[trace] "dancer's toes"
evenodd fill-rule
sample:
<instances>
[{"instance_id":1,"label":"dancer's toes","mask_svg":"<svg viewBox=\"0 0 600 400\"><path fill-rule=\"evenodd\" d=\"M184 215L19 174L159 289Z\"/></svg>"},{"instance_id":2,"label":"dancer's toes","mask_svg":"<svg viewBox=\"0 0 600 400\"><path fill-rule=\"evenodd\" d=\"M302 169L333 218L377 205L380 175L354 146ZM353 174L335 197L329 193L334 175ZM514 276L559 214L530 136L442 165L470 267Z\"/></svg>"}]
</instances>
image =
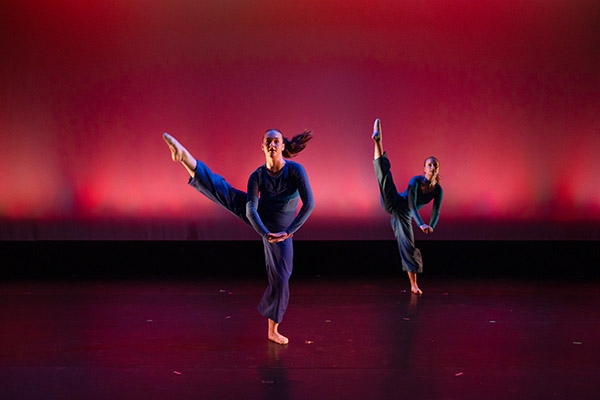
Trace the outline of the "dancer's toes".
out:
<instances>
[{"instance_id":1,"label":"dancer's toes","mask_svg":"<svg viewBox=\"0 0 600 400\"><path fill-rule=\"evenodd\" d=\"M171 154L173 161L182 161L184 152L183 146L173 137L169 134L165 132L164 134L163 132L163 138L169 147L171 151Z\"/></svg>"},{"instance_id":2,"label":"dancer's toes","mask_svg":"<svg viewBox=\"0 0 600 400\"><path fill-rule=\"evenodd\" d=\"M281 345L286 345L289 343L289 339L286 337L278 333L270 333L268 337L269 340Z\"/></svg>"},{"instance_id":3,"label":"dancer's toes","mask_svg":"<svg viewBox=\"0 0 600 400\"><path fill-rule=\"evenodd\" d=\"M411 293L419 295L423 294L422 290L417 286L411 286Z\"/></svg>"},{"instance_id":4,"label":"dancer's toes","mask_svg":"<svg viewBox=\"0 0 600 400\"><path fill-rule=\"evenodd\" d=\"M374 123L373 130L372 139L376 141L382 140L381 139L381 126L380 119L376 119Z\"/></svg>"}]
</instances>

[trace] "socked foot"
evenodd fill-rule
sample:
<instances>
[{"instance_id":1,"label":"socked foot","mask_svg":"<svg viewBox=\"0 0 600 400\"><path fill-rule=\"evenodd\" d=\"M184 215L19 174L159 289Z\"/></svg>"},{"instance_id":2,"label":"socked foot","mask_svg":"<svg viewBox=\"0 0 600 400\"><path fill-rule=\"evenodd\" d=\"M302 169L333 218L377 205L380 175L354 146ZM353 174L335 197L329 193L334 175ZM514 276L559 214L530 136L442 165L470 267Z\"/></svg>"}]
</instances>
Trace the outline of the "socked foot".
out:
<instances>
[{"instance_id":1,"label":"socked foot","mask_svg":"<svg viewBox=\"0 0 600 400\"><path fill-rule=\"evenodd\" d=\"M179 162L183 160L184 156L185 148L173 137L169 133L163 133L163 138L169 147L173 161Z\"/></svg>"}]
</instances>

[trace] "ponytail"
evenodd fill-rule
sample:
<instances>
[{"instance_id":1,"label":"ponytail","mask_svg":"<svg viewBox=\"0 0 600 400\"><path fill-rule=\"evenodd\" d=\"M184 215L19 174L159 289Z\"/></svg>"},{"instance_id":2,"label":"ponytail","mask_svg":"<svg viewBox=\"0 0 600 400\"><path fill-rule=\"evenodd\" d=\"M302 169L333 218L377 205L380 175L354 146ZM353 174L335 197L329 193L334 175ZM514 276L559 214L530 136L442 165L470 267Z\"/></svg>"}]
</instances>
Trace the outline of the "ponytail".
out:
<instances>
[{"instance_id":1,"label":"ponytail","mask_svg":"<svg viewBox=\"0 0 600 400\"><path fill-rule=\"evenodd\" d=\"M299 134L295 135L290 139L286 138L282 135L285 146L282 155L286 158L290 158L294 157L298 154L303 150L304 150L308 142L313 138L311 130L306 130Z\"/></svg>"}]
</instances>

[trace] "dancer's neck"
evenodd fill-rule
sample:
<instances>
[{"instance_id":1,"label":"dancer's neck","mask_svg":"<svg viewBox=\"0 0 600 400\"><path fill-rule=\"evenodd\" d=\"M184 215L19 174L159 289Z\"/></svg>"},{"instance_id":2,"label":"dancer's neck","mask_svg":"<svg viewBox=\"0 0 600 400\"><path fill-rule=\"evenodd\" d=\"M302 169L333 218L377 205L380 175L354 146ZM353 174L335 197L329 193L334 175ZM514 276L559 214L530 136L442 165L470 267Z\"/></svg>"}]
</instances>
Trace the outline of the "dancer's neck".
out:
<instances>
[{"instance_id":1,"label":"dancer's neck","mask_svg":"<svg viewBox=\"0 0 600 400\"><path fill-rule=\"evenodd\" d=\"M267 170L270 172L275 173L280 171L284 167L286 162L285 159L281 158L279 159L267 159L266 166Z\"/></svg>"}]
</instances>

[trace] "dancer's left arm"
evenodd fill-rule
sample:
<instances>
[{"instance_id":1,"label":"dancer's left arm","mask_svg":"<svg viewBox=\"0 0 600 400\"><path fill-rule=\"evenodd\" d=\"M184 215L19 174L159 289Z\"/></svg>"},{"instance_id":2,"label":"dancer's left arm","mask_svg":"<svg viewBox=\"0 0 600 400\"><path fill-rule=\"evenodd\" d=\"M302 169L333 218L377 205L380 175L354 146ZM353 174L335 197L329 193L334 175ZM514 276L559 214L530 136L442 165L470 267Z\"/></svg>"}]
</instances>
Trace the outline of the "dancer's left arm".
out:
<instances>
[{"instance_id":1,"label":"dancer's left arm","mask_svg":"<svg viewBox=\"0 0 600 400\"><path fill-rule=\"evenodd\" d=\"M298 213L286 231L289 235L293 235L306 221L314 209L314 200L312 190L309 182L307 173L302 165L296 163L296 168L293 169L293 175L296 182L302 205Z\"/></svg>"}]
</instances>

